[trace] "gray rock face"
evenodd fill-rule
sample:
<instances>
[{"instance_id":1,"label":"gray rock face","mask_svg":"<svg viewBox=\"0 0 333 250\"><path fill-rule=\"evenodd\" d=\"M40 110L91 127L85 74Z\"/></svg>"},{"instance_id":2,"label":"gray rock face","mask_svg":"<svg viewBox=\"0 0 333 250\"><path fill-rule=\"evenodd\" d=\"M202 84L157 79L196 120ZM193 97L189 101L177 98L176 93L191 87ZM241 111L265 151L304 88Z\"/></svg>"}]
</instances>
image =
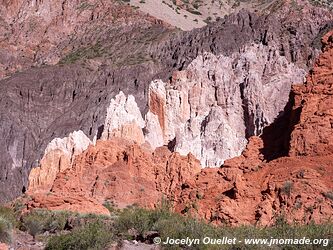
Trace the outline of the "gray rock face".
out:
<instances>
[{"instance_id":1,"label":"gray rock face","mask_svg":"<svg viewBox=\"0 0 333 250\"><path fill-rule=\"evenodd\" d=\"M125 25L106 27L101 24L98 29L92 26L89 18L84 19L85 27L91 27L87 33L73 33L73 39L67 39L55 49L65 54L61 65L32 68L20 73L16 73L0 81L0 202L8 201L25 191L30 170L41 157L48 143L55 138L61 138L76 130L81 130L92 140L95 135L100 139L103 129L106 112L112 98L122 90L126 96L133 95L143 116L147 113L148 93L149 85L152 80L161 79L168 85L173 86L168 81L173 71L184 70L192 63L192 71L196 68L192 62L198 57L197 76L208 85L214 82L212 75L204 76L213 69L222 77L228 77L222 72L223 67L234 72L229 75L240 80L234 84L224 85L229 80L224 79L218 87L220 103L216 106L209 109L209 129L205 129L203 139L211 156L217 154L208 149L221 146L216 141L214 132L218 127L222 132L217 136L224 136L228 130L227 125L222 126L221 115L234 127L234 122L243 118L244 124L236 124L237 135L233 136L243 142L248 135L259 133L263 125L273 120L284 101L275 100L270 104L268 100L278 95L281 84L298 78L298 73L288 76L292 62L297 68L306 70L318 53L315 45L321 31L332 18L331 14L320 9L312 8L304 9L301 13L289 8L279 11L274 15L259 17L245 12L233 15L204 28L188 32L182 32L168 29L159 22L148 22L140 26L131 21ZM235 107L237 119L230 115L230 110L222 107L227 101L230 106L237 98L237 106L239 102L239 97L238 90L244 106L249 106L249 117L242 116L239 108ZM277 70L272 62L263 71L264 65L257 65L254 60L267 60L271 52L277 63ZM206 52L215 55L208 65L201 69L200 58ZM254 59L250 55L244 56L248 50L256 53L262 50L262 58ZM2 51L3 58L15 64L6 51ZM269 81L259 74L272 71ZM178 141L179 150L187 150L188 146ZM222 160L233 154L234 146L229 146L231 151ZM260 97L252 98L259 88L261 92ZM156 117L148 126L156 127ZM266 105L273 105L273 109L267 109ZM259 78L262 83L253 85ZM215 63L223 58L225 63ZM283 71L287 76L277 76ZM61 34L59 30L53 30L57 35ZM206 103L215 103L213 95L212 100ZM98 47L89 46L93 42ZM39 62L43 62L41 53ZM237 66L233 60L239 62ZM247 70L253 72L248 75ZM240 79L246 80L244 84ZM151 134L146 136L155 137Z\"/></svg>"}]
</instances>

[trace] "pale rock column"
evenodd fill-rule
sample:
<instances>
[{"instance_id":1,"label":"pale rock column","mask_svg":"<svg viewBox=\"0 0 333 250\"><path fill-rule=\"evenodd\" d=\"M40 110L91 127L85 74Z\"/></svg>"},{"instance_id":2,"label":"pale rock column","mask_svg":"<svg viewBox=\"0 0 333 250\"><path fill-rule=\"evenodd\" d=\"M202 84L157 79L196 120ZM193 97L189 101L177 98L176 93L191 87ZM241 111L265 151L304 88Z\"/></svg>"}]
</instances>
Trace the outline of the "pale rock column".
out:
<instances>
[{"instance_id":1,"label":"pale rock column","mask_svg":"<svg viewBox=\"0 0 333 250\"><path fill-rule=\"evenodd\" d=\"M71 168L75 157L83 152L92 143L88 137L80 130L70 133L68 137L60 138L56 138L51 141L46 148L43 156L40 162L40 166L32 169L29 176L29 183L28 192L46 192L51 190L54 181L58 173L64 171L69 168Z\"/></svg>"},{"instance_id":2,"label":"pale rock column","mask_svg":"<svg viewBox=\"0 0 333 250\"><path fill-rule=\"evenodd\" d=\"M101 138L103 140L107 140L113 137L119 137L142 144L145 142L145 141L142 129L145 127L145 122L143 119L140 111L135 100L134 96L130 95L127 98L121 90L120 92L115 98L111 100L110 106L108 107L107 112L104 128Z\"/></svg>"}]
</instances>

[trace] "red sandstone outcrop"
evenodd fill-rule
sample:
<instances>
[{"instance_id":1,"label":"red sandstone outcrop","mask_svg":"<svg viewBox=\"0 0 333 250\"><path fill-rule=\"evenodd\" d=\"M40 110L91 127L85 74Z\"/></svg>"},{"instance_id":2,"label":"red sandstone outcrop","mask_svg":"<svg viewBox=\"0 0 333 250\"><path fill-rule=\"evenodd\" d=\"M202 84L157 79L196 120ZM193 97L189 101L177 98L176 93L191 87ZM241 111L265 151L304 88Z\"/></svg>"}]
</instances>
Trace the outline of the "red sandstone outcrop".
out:
<instances>
[{"instance_id":1,"label":"red sandstone outcrop","mask_svg":"<svg viewBox=\"0 0 333 250\"><path fill-rule=\"evenodd\" d=\"M333 32L330 32L323 37L323 52L315 64L313 69L307 78L307 83L304 85L297 85L293 87L293 92L295 95L295 102L294 113L300 112L299 122L295 127L291 135L290 148L290 155L295 156L299 155L302 156L331 155L333 154Z\"/></svg>"},{"instance_id":2,"label":"red sandstone outcrop","mask_svg":"<svg viewBox=\"0 0 333 250\"><path fill-rule=\"evenodd\" d=\"M172 153L166 148L159 148L152 152L128 141L121 139L114 138L109 141L98 141L96 146L91 146L82 154L76 158L72 168L58 174L56 179L53 184L51 189L43 194L37 192L31 194L32 199L27 206L32 207L39 207L60 210L71 210L83 212L108 213L102 204L107 201L111 201L121 208L131 204L137 204L147 207L154 207L163 198L171 198L181 183L185 182L185 180L193 178L195 174L200 171L200 163L190 154L185 157L181 156L177 153Z\"/></svg>"},{"instance_id":3,"label":"red sandstone outcrop","mask_svg":"<svg viewBox=\"0 0 333 250\"><path fill-rule=\"evenodd\" d=\"M200 171L199 161L190 155L183 157L176 153L172 153L163 147L152 152L130 142L114 138L110 141L98 141L96 146L91 146L83 153L76 158L73 168L59 173L50 190L44 193L38 192L32 193L27 204L29 209L37 207L58 210L68 210L86 213L96 213L105 214L109 212L102 206L105 201L113 202L117 207L124 207L133 204L151 208L157 205L163 197L173 202L177 211L184 214L189 213L217 224L222 223L231 225L250 224L271 225L277 217L283 215L290 221L305 223L312 221L323 222L331 217L333 203L330 192L333 188L331 181L333 174L333 160L332 156L310 157L284 157L268 163L259 162L255 155L261 141L257 138L253 139L254 150L248 147L244 156L228 161L229 165L222 168L207 168ZM249 158L249 166L245 163Z\"/></svg>"},{"instance_id":4,"label":"red sandstone outcrop","mask_svg":"<svg viewBox=\"0 0 333 250\"><path fill-rule=\"evenodd\" d=\"M237 167L216 169L205 169L198 175L193 183L188 183L187 188L182 190L180 198L181 202L176 205L177 211L184 212L186 211L212 222L232 225L251 224L269 225L274 223L279 216L283 216L290 222L309 223L310 221L323 222L329 220L332 214L332 201L329 194L333 187L331 180L333 176L333 172L331 167L333 163L332 157L313 157L308 159L296 158L282 158L266 164L259 165L256 170L245 173Z\"/></svg>"}]
</instances>

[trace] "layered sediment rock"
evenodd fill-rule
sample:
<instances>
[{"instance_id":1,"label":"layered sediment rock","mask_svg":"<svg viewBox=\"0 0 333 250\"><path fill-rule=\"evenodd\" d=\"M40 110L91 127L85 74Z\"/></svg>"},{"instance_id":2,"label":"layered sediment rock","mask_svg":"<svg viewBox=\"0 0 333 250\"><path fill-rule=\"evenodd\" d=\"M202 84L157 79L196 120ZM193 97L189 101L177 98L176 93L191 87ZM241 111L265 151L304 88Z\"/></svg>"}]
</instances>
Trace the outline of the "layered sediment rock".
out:
<instances>
[{"instance_id":1,"label":"layered sediment rock","mask_svg":"<svg viewBox=\"0 0 333 250\"><path fill-rule=\"evenodd\" d=\"M82 154L76 158L74 166L66 171L58 173L50 191L30 193L29 199L25 201L28 209L41 208L76 211L86 213L109 213L102 205L107 202L119 207L124 207L134 204L145 207L152 208L158 205L163 198L171 200L175 207L175 211L185 214L189 213L217 224L239 225L248 224L271 225L282 215L290 222L308 223L314 221L318 223L327 221L332 213L331 191L333 187L331 181L333 174L331 167L333 163L331 157L281 158L268 163L255 159L259 149L258 138L253 148L249 147L242 161L232 161L223 168L207 168L200 171L199 161L190 155L186 157L181 156L177 153L171 153L165 148L158 148L154 153L130 142L114 138L110 141L98 141L96 146L91 146ZM248 159L251 166L246 163Z\"/></svg>"},{"instance_id":2,"label":"layered sediment rock","mask_svg":"<svg viewBox=\"0 0 333 250\"><path fill-rule=\"evenodd\" d=\"M325 132L326 138L330 139L332 135L332 127L330 121L332 104L330 98L332 83L333 40L331 32L325 36L323 53L317 61L304 86L295 86L293 90L295 94L293 110L290 117L291 133L289 156L266 162L264 154L265 141L258 137L251 137L246 149L241 156L228 160L222 168L208 168L200 170L199 162L190 154L186 157L170 152L164 147L158 148L153 152L130 142L123 141L98 141L95 147L91 146L75 159L74 167L58 174L50 194L32 194L32 198L27 204L29 208L42 207L53 209L71 209L75 210L86 209L97 212L104 212L101 204L105 201L112 201L122 207L135 203L148 207L156 205L160 197L164 196L173 201L175 210L183 214L190 213L213 223L235 225L249 224L270 225L283 215L289 222L309 223L314 222L321 223L331 219L333 203L332 197L333 159L330 143L323 140L314 130ZM160 120L157 114L154 121ZM299 114L299 120L295 114ZM158 108L151 110L162 110Z\"/></svg>"},{"instance_id":3,"label":"layered sediment rock","mask_svg":"<svg viewBox=\"0 0 333 250\"><path fill-rule=\"evenodd\" d=\"M330 219L332 212L332 201L330 198L330 193L333 187L330 180L332 177L332 156L328 157L309 157L305 159L299 158L282 158L265 164L261 163L254 168L250 172L239 169L237 165L219 169L204 169L192 182L188 182L184 185L186 189L182 190L179 200L182 200L176 206L176 210L180 212L188 212L212 222L233 225L251 224L268 225L274 224L278 218L283 217L291 223L309 223L313 221L317 223L322 223L326 222Z\"/></svg>"},{"instance_id":4,"label":"layered sediment rock","mask_svg":"<svg viewBox=\"0 0 333 250\"><path fill-rule=\"evenodd\" d=\"M307 70L312 63L319 49L317 41L332 19L332 13L306 4L299 9L287 2L275 11L274 15L262 16L242 11L201 29L185 32L173 29L161 22L137 11L128 6L108 1L89 1L83 5L75 1L67 2L48 0L39 2L29 1L7 1L0 5L2 29L1 48L0 64L7 78L0 81L0 155L0 202L8 201L18 196L27 188L29 171L36 166L35 161L41 159L48 144L53 138L63 138L73 131L82 130L92 141L95 135L100 138L110 100L122 90L126 96L133 95L140 110L143 118L154 115L147 112L149 85L152 80L160 79L168 85L168 80L174 71L184 71L193 61L207 53L214 54L217 58L239 56L246 48L258 53L257 46L261 52L267 53L272 49L275 56L277 49L280 56L301 69ZM244 118L247 130L246 138L255 133L260 133L262 113L258 111L248 118ZM200 156L203 162L217 154L213 146L220 147L213 136L202 143L208 157ZM144 129L144 135L149 138L161 133L157 130ZM207 163L219 165L225 157L233 153L227 153L218 160ZM178 139L178 146L185 154L190 146L180 144ZM282 75L288 66L276 71L272 68L275 75ZM156 126L156 117L146 126ZM161 135L153 147L161 145ZM251 99L245 102L252 110ZM254 128L252 124L256 122L259 117L259 125ZM220 123L210 123L213 129ZM124 131L133 131L132 126ZM173 148L173 139L168 147ZM187 139L193 135L188 132ZM19 68L23 72L15 72ZM226 146L233 148L234 144Z\"/></svg>"},{"instance_id":5,"label":"layered sediment rock","mask_svg":"<svg viewBox=\"0 0 333 250\"><path fill-rule=\"evenodd\" d=\"M105 36L110 30L122 27L130 26L134 23L144 26L149 26L157 20L149 16L134 10L129 6L113 0L107 1L78 1L80 0L71 1L49 0L43 1L27 0L29 1L18 0L13 1L1 1L0 6L1 19L0 19L2 31L0 35L1 40L0 55L0 78L33 66L50 65L55 65L68 53L76 50L80 47L88 46L97 49L96 40ZM84 54L84 50L80 52Z\"/></svg>"}]
</instances>

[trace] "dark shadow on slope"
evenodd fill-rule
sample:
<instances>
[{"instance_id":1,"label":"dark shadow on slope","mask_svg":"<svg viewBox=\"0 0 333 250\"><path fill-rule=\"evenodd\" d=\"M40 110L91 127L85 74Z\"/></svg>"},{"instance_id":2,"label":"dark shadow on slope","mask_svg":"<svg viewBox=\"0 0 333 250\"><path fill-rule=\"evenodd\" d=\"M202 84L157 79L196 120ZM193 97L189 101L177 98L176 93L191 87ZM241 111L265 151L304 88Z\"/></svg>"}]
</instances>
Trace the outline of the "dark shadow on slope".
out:
<instances>
[{"instance_id":1,"label":"dark shadow on slope","mask_svg":"<svg viewBox=\"0 0 333 250\"><path fill-rule=\"evenodd\" d=\"M298 107L293 109L294 105L295 96L293 92L291 91L289 96L289 100L283 111L279 115L273 123L265 128L261 137L264 143L264 147L262 153L264 156L265 160L270 161L283 156L288 156L291 134L295 126L295 125L299 123L301 111L302 107Z\"/></svg>"}]
</instances>

